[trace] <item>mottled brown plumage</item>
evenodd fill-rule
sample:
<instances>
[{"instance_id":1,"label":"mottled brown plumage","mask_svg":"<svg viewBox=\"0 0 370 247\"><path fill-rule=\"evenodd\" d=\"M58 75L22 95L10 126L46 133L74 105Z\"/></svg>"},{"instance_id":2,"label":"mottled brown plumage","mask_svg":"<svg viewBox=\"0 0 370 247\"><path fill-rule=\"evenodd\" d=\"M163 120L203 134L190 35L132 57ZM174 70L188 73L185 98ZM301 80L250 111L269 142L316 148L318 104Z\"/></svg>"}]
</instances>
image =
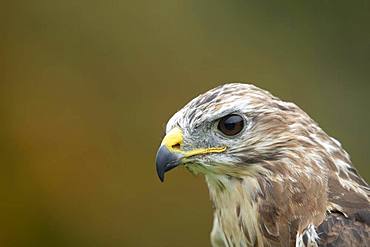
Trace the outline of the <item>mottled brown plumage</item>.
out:
<instances>
[{"instance_id":1,"label":"mottled brown plumage","mask_svg":"<svg viewBox=\"0 0 370 247\"><path fill-rule=\"evenodd\" d=\"M269 93L252 85L236 83L223 85L198 96L173 116L167 124L166 136L157 155L157 172L164 179L164 172L182 163L191 172L204 174L209 188L211 200L214 207L214 224L211 236L212 246L370 246L370 205L369 201L370 191L368 184L362 179L352 165L349 157L338 141L328 136L307 114L294 104L282 101ZM232 136L226 135L220 132L219 123L226 116L237 116L243 120L243 130ZM236 125L227 125L231 128Z\"/></svg>"}]
</instances>

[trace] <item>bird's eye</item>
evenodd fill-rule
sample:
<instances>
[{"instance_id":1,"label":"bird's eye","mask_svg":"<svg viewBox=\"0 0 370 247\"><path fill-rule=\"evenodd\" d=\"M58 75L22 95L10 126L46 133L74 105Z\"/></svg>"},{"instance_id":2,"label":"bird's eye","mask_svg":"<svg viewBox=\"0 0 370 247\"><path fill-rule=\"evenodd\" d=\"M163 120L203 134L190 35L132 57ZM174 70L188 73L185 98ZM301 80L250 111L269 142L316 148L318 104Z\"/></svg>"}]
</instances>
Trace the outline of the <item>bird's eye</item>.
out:
<instances>
[{"instance_id":1,"label":"bird's eye","mask_svg":"<svg viewBox=\"0 0 370 247\"><path fill-rule=\"evenodd\" d=\"M218 123L218 129L224 134L228 136L232 136L237 134L242 130L244 126L244 122L243 118L239 115L233 114L231 114L221 118Z\"/></svg>"}]
</instances>

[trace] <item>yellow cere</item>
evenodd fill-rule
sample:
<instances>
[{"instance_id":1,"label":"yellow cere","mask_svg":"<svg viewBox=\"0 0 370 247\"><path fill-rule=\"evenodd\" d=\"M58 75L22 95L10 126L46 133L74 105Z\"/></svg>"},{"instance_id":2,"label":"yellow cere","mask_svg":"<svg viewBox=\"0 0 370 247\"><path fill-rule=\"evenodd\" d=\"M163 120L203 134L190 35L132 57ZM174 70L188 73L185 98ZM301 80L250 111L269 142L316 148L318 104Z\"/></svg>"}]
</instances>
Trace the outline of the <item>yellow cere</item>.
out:
<instances>
[{"instance_id":1,"label":"yellow cere","mask_svg":"<svg viewBox=\"0 0 370 247\"><path fill-rule=\"evenodd\" d=\"M180 128L176 127L177 128L173 128L164 138L161 144L167 147L170 152L178 151L177 152L181 150L178 150L173 148L174 146L179 145L181 146L183 142L183 136L182 131Z\"/></svg>"},{"instance_id":2,"label":"yellow cere","mask_svg":"<svg viewBox=\"0 0 370 247\"><path fill-rule=\"evenodd\" d=\"M196 155L211 153L220 153L225 151L227 147L218 147L204 148L196 149L188 151L182 151L180 148L183 142L183 134L181 129L177 127L176 127L170 131L164 138L162 142L162 145L166 146L170 152L174 152L183 154L185 156L183 157L188 157Z\"/></svg>"}]
</instances>

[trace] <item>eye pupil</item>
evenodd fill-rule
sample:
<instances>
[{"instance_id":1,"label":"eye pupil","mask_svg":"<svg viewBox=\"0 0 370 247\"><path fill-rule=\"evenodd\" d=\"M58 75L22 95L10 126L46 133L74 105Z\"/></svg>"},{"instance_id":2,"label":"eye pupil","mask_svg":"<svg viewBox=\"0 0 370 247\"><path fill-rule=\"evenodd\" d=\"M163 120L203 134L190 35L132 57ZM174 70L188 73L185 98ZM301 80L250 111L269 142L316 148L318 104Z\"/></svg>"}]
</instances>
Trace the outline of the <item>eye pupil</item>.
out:
<instances>
[{"instance_id":1,"label":"eye pupil","mask_svg":"<svg viewBox=\"0 0 370 247\"><path fill-rule=\"evenodd\" d=\"M218 125L218 129L224 134L228 136L232 136L237 134L242 130L244 126L244 122L242 117L238 115L234 114L230 114L220 119Z\"/></svg>"},{"instance_id":2,"label":"eye pupil","mask_svg":"<svg viewBox=\"0 0 370 247\"><path fill-rule=\"evenodd\" d=\"M229 123L225 122L224 125L227 130L231 130L235 129L235 123Z\"/></svg>"}]
</instances>

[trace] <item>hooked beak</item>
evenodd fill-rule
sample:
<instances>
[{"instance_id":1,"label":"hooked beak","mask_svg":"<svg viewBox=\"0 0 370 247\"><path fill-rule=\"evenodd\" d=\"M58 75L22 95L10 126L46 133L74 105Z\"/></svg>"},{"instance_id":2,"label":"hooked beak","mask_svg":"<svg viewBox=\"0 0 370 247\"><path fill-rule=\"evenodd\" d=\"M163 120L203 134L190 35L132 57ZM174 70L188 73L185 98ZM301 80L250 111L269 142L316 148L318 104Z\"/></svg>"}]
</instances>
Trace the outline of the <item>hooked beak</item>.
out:
<instances>
[{"instance_id":1,"label":"hooked beak","mask_svg":"<svg viewBox=\"0 0 370 247\"><path fill-rule=\"evenodd\" d=\"M183 142L183 134L180 128L176 127L167 133L162 142L160 147L157 152L156 159L156 168L159 179L163 182L165 173L166 172L174 168L183 163L185 158L196 155L212 153L219 153L225 151L227 147L217 147L196 149L188 151L181 150Z\"/></svg>"},{"instance_id":2,"label":"hooked beak","mask_svg":"<svg viewBox=\"0 0 370 247\"><path fill-rule=\"evenodd\" d=\"M184 156L184 155L180 153L172 152L164 145L162 145L159 149L157 153L156 160L156 167L158 176L162 182L164 181L164 177L165 173L166 172L174 168L180 164L181 160Z\"/></svg>"}]
</instances>

